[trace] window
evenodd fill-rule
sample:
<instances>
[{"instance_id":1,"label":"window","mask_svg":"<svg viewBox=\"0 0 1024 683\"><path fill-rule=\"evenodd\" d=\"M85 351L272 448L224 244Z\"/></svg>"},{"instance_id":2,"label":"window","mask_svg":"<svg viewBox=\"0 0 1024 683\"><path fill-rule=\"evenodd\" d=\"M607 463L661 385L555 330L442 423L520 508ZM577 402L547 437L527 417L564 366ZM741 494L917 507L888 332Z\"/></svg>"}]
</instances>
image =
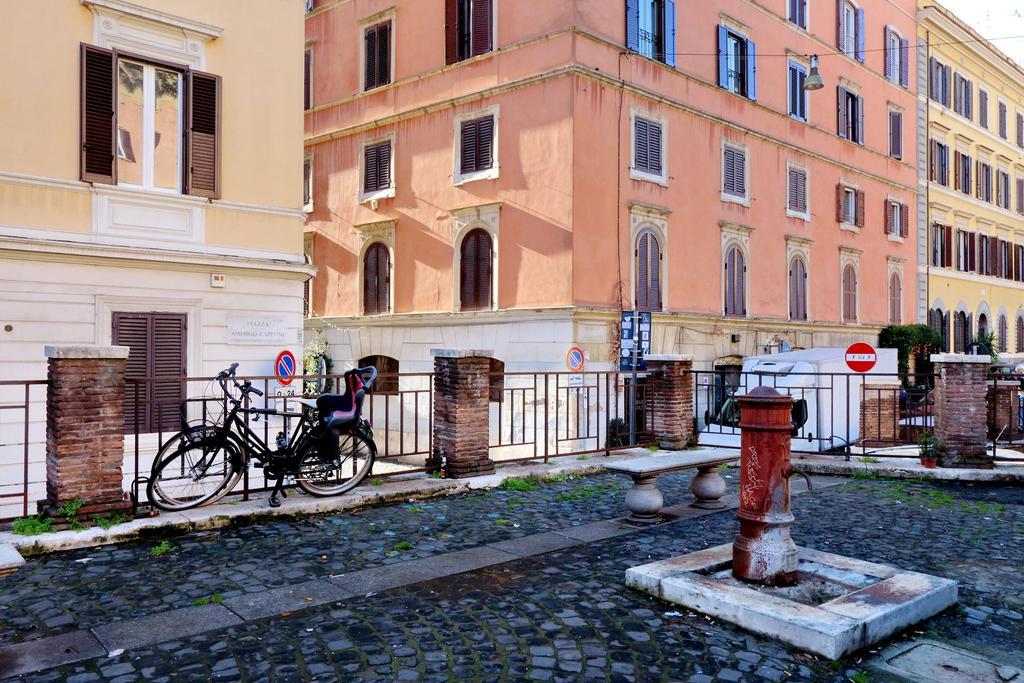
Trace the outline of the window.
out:
<instances>
[{"instance_id":1,"label":"window","mask_svg":"<svg viewBox=\"0 0 1024 683\"><path fill-rule=\"evenodd\" d=\"M993 198L992 189L992 166L986 163L979 161L977 163L977 170L976 197L982 200L991 203Z\"/></svg>"},{"instance_id":2,"label":"window","mask_svg":"<svg viewBox=\"0 0 1024 683\"><path fill-rule=\"evenodd\" d=\"M839 14L837 22L837 44L840 50L849 56L854 57L859 61L864 62L865 15L864 10L855 6L852 2L844 1L839 3Z\"/></svg>"},{"instance_id":3,"label":"window","mask_svg":"<svg viewBox=\"0 0 1024 683\"><path fill-rule=\"evenodd\" d=\"M364 255L363 268L363 315L378 315L390 313L391 260L388 248L384 243L376 242L368 247Z\"/></svg>"},{"instance_id":4,"label":"window","mask_svg":"<svg viewBox=\"0 0 1024 683\"><path fill-rule=\"evenodd\" d=\"M843 138L862 145L864 144L864 115L863 98L852 91L842 86L837 86L838 125L838 135Z\"/></svg>"},{"instance_id":5,"label":"window","mask_svg":"<svg viewBox=\"0 0 1024 683\"><path fill-rule=\"evenodd\" d=\"M972 119L973 111L973 83L959 74L955 74L954 79L954 111L958 114L968 119Z\"/></svg>"},{"instance_id":6,"label":"window","mask_svg":"<svg viewBox=\"0 0 1024 683\"><path fill-rule=\"evenodd\" d=\"M837 221L842 224L850 226L863 227L865 215L865 199L864 192L840 183L837 187Z\"/></svg>"},{"instance_id":7,"label":"window","mask_svg":"<svg viewBox=\"0 0 1024 683\"><path fill-rule=\"evenodd\" d=\"M1015 353L1024 353L1024 317L1017 316L1015 326Z\"/></svg>"},{"instance_id":8,"label":"window","mask_svg":"<svg viewBox=\"0 0 1024 683\"><path fill-rule=\"evenodd\" d=\"M950 66L944 65L933 57L929 63L929 96L935 101L948 107L951 105L951 82L952 70Z\"/></svg>"},{"instance_id":9,"label":"window","mask_svg":"<svg viewBox=\"0 0 1024 683\"><path fill-rule=\"evenodd\" d=\"M309 110L313 107L312 86L312 63L313 55L312 48L306 48L304 54L304 83L303 87L304 93L304 110Z\"/></svg>"},{"instance_id":10,"label":"window","mask_svg":"<svg viewBox=\"0 0 1024 683\"><path fill-rule=\"evenodd\" d=\"M902 159L903 131L903 117L902 112L889 111L889 156L895 159Z\"/></svg>"},{"instance_id":11,"label":"window","mask_svg":"<svg viewBox=\"0 0 1024 683\"><path fill-rule=\"evenodd\" d=\"M971 339L972 316L962 311L954 313L953 322L954 353L964 353L970 343Z\"/></svg>"},{"instance_id":12,"label":"window","mask_svg":"<svg viewBox=\"0 0 1024 683\"><path fill-rule=\"evenodd\" d=\"M978 337L984 336L988 334L988 320L986 314L982 313L978 315Z\"/></svg>"},{"instance_id":13,"label":"window","mask_svg":"<svg viewBox=\"0 0 1024 683\"><path fill-rule=\"evenodd\" d=\"M399 393L400 365L397 359L387 356L378 354L359 358L358 367L374 366L378 372L378 376L373 386L373 392L380 395L395 394Z\"/></svg>"},{"instance_id":14,"label":"window","mask_svg":"<svg viewBox=\"0 0 1024 683\"><path fill-rule=\"evenodd\" d=\"M492 238L486 230L479 228L470 231L463 240L460 249L460 293L461 311L488 310L493 307L492 285L493 271L493 251Z\"/></svg>"},{"instance_id":15,"label":"window","mask_svg":"<svg viewBox=\"0 0 1024 683\"><path fill-rule=\"evenodd\" d=\"M1011 251L1011 245L1006 240L998 239L999 265L999 270L998 275L1005 279L1012 279L1013 273L1013 267Z\"/></svg>"},{"instance_id":16,"label":"window","mask_svg":"<svg viewBox=\"0 0 1024 683\"><path fill-rule=\"evenodd\" d=\"M663 183L667 182L664 163L664 145L663 124L640 116L634 116L633 160L632 177L639 179L645 179Z\"/></svg>"},{"instance_id":17,"label":"window","mask_svg":"<svg viewBox=\"0 0 1024 683\"><path fill-rule=\"evenodd\" d=\"M907 209L907 205L891 200L887 200L885 204L885 234L904 238L908 236L909 224L909 213Z\"/></svg>"},{"instance_id":18,"label":"window","mask_svg":"<svg viewBox=\"0 0 1024 683\"><path fill-rule=\"evenodd\" d=\"M445 18L446 64L451 64L487 53L494 49L494 23L493 0L445 0Z\"/></svg>"},{"instance_id":19,"label":"window","mask_svg":"<svg viewBox=\"0 0 1024 683\"><path fill-rule=\"evenodd\" d=\"M1016 116L1016 143L1019 148L1024 148L1024 113L1020 113L1018 112Z\"/></svg>"},{"instance_id":20,"label":"window","mask_svg":"<svg viewBox=\"0 0 1024 683\"><path fill-rule=\"evenodd\" d=\"M364 32L364 90L369 90L391 83L391 39L392 25L390 20L366 28Z\"/></svg>"},{"instance_id":21,"label":"window","mask_svg":"<svg viewBox=\"0 0 1024 683\"><path fill-rule=\"evenodd\" d=\"M1016 190L1017 200L1016 207L1018 213L1024 215L1024 178L1016 178Z\"/></svg>"},{"instance_id":22,"label":"window","mask_svg":"<svg viewBox=\"0 0 1024 683\"><path fill-rule=\"evenodd\" d=\"M723 196L745 199L747 195L747 188L745 180L746 172L745 151L725 145L723 149Z\"/></svg>"},{"instance_id":23,"label":"window","mask_svg":"<svg viewBox=\"0 0 1024 683\"><path fill-rule=\"evenodd\" d=\"M789 167L788 172L787 205L787 215L793 215L794 214L801 217L809 218L807 195L807 174L806 170L794 167Z\"/></svg>"},{"instance_id":24,"label":"window","mask_svg":"<svg viewBox=\"0 0 1024 683\"><path fill-rule=\"evenodd\" d=\"M892 82L900 84L904 88L909 87L909 41L903 38L893 29L885 27L885 77Z\"/></svg>"},{"instance_id":25,"label":"window","mask_svg":"<svg viewBox=\"0 0 1024 683\"><path fill-rule=\"evenodd\" d=\"M790 61L788 65L788 93L789 113L792 117L802 121L807 121L807 92L804 88L807 75L807 68L796 62Z\"/></svg>"},{"instance_id":26,"label":"window","mask_svg":"<svg viewBox=\"0 0 1024 683\"><path fill-rule=\"evenodd\" d=\"M187 352L186 315L177 313L148 313L114 312L113 317L112 344L129 347L125 378L139 380L156 377L185 377ZM126 433L134 433L137 425L140 434L161 431L175 431L180 429L180 404L185 398L185 383L178 380L163 380L126 384L124 409Z\"/></svg>"},{"instance_id":27,"label":"window","mask_svg":"<svg viewBox=\"0 0 1024 683\"><path fill-rule=\"evenodd\" d=\"M172 193L184 193L211 198L219 198L219 179L220 76L115 55L113 51L81 44L81 74L80 179L86 181L143 188Z\"/></svg>"},{"instance_id":28,"label":"window","mask_svg":"<svg viewBox=\"0 0 1024 683\"><path fill-rule=\"evenodd\" d=\"M895 272L891 274L889 282L889 322L893 324L897 324L901 323L902 300L902 282L899 274Z\"/></svg>"},{"instance_id":29,"label":"window","mask_svg":"<svg viewBox=\"0 0 1024 683\"><path fill-rule=\"evenodd\" d=\"M1000 170L996 175L996 202L999 207L1008 210L1010 209L1010 178L1008 172Z\"/></svg>"},{"instance_id":30,"label":"window","mask_svg":"<svg viewBox=\"0 0 1024 683\"><path fill-rule=\"evenodd\" d=\"M1005 102L1000 101L998 105L998 128L999 136L1004 139L1007 139L1008 135L1007 128L1007 106Z\"/></svg>"},{"instance_id":31,"label":"window","mask_svg":"<svg viewBox=\"0 0 1024 683\"><path fill-rule=\"evenodd\" d=\"M790 263L789 276L790 320L808 320L807 296L807 267L805 261L799 257L794 257Z\"/></svg>"},{"instance_id":32,"label":"window","mask_svg":"<svg viewBox=\"0 0 1024 683\"><path fill-rule=\"evenodd\" d=\"M746 315L745 294L746 269L744 255L738 246L732 246L727 249L724 267L725 275L725 297L724 308L726 316L735 317L742 317Z\"/></svg>"},{"instance_id":33,"label":"window","mask_svg":"<svg viewBox=\"0 0 1024 683\"><path fill-rule=\"evenodd\" d=\"M392 180L393 150L392 143L390 139L368 144L363 147L363 176L361 201L380 198L384 196L393 196L394 186Z\"/></svg>"},{"instance_id":34,"label":"window","mask_svg":"<svg viewBox=\"0 0 1024 683\"><path fill-rule=\"evenodd\" d=\"M457 181L470 180L476 177L495 177L488 172L496 170L495 129L496 115L489 115L462 121L459 128L459 146L458 150L459 158Z\"/></svg>"},{"instance_id":35,"label":"window","mask_svg":"<svg viewBox=\"0 0 1024 683\"><path fill-rule=\"evenodd\" d=\"M661 246L654 232L650 230L644 230L638 235L635 247L635 306L637 310L648 311L662 311L661 284L661 273L662 253Z\"/></svg>"},{"instance_id":36,"label":"window","mask_svg":"<svg viewBox=\"0 0 1024 683\"><path fill-rule=\"evenodd\" d=\"M954 153L954 166L953 170L954 176L954 187L967 195L972 195L972 173L973 161L971 156L958 151Z\"/></svg>"},{"instance_id":37,"label":"window","mask_svg":"<svg viewBox=\"0 0 1024 683\"><path fill-rule=\"evenodd\" d=\"M788 16L790 22L803 29L807 29L807 0L788 0Z\"/></svg>"},{"instance_id":38,"label":"window","mask_svg":"<svg viewBox=\"0 0 1024 683\"><path fill-rule=\"evenodd\" d=\"M855 322L857 319L857 298L858 294L857 287L857 274L853 264L848 264L843 268L842 279L842 316L844 322Z\"/></svg>"},{"instance_id":39,"label":"window","mask_svg":"<svg viewBox=\"0 0 1024 683\"><path fill-rule=\"evenodd\" d=\"M1020 245L1014 245L1013 248L1014 255L1013 266L1013 279L1018 282L1024 282L1024 246Z\"/></svg>"},{"instance_id":40,"label":"window","mask_svg":"<svg viewBox=\"0 0 1024 683\"><path fill-rule=\"evenodd\" d=\"M928 314L928 325L934 329L939 333L941 338L940 347L941 351L945 352L949 352L949 314L944 314L941 309L929 309Z\"/></svg>"},{"instance_id":41,"label":"window","mask_svg":"<svg viewBox=\"0 0 1024 683\"><path fill-rule=\"evenodd\" d=\"M978 248L979 256L977 264L977 273L984 275L989 275L993 273L993 263L991 246L989 236L985 235L978 235Z\"/></svg>"},{"instance_id":42,"label":"window","mask_svg":"<svg viewBox=\"0 0 1024 683\"><path fill-rule=\"evenodd\" d=\"M949 186L949 147L942 143L931 139L929 149L929 179L932 181L944 186Z\"/></svg>"},{"instance_id":43,"label":"window","mask_svg":"<svg viewBox=\"0 0 1024 683\"><path fill-rule=\"evenodd\" d=\"M313 156L305 156L303 167L303 210L307 213L313 212Z\"/></svg>"},{"instance_id":44,"label":"window","mask_svg":"<svg viewBox=\"0 0 1024 683\"><path fill-rule=\"evenodd\" d=\"M671 66L676 66L676 0L626 0L626 29L628 49Z\"/></svg>"},{"instance_id":45,"label":"window","mask_svg":"<svg viewBox=\"0 0 1024 683\"><path fill-rule=\"evenodd\" d=\"M952 236L952 229L948 226L936 223L932 226L931 257L931 265L938 267L953 267Z\"/></svg>"},{"instance_id":46,"label":"window","mask_svg":"<svg viewBox=\"0 0 1024 683\"><path fill-rule=\"evenodd\" d=\"M956 245L955 266L957 270L964 272L974 272L977 266L976 257L976 246L977 242L975 234L964 230L956 230Z\"/></svg>"},{"instance_id":47,"label":"window","mask_svg":"<svg viewBox=\"0 0 1024 683\"><path fill-rule=\"evenodd\" d=\"M978 123L983 128L988 128L988 102L989 100L987 91L979 88L978 99L979 108Z\"/></svg>"},{"instance_id":48,"label":"window","mask_svg":"<svg viewBox=\"0 0 1024 683\"><path fill-rule=\"evenodd\" d=\"M718 56L719 86L739 95L756 101L756 47L753 41L723 25L718 25Z\"/></svg>"}]
</instances>

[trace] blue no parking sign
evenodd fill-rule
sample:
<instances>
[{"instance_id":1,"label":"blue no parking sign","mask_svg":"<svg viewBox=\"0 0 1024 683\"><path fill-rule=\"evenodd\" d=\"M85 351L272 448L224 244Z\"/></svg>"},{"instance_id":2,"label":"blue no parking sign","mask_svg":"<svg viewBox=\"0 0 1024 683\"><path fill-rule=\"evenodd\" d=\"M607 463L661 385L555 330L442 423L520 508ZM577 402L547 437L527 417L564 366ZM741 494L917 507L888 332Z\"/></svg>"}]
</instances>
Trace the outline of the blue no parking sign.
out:
<instances>
[{"instance_id":1,"label":"blue no parking sign","mask_svg":"<svg viewBox=\"0 0 1024 683\"><path fill-rule=\"evenodd\" d=\"M295 376L297 365L295 357L289 350L283 350L277 357L275 364L275 372L278 382L285 387L291 384Z\"/></svg>"}]
</instances>

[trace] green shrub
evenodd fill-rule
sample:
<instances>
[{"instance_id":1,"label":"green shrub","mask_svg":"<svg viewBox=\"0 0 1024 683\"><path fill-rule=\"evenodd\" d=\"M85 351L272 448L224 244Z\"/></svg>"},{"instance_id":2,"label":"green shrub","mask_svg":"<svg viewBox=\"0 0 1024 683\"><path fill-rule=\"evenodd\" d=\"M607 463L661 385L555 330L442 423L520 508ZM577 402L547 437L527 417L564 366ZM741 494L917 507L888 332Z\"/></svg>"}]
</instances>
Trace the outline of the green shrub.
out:
<instances>
[{"instance_id":1,"label":"green shrub","mask_svg":"<svg viewBox=\"0 0 1024 683\"><path fill-rule=\"evenodd\" d=\"M896 348L898 352L898 371L905 384L918 384L909 376L909 358L914 355L916 373L922 375L931 375L932 371L930 355L940 351L942 341L941 334L930 326L921 324L893 325L883 328L879 335L879 345L883 348Z\"/></svg>"},{"instance_id":2,"label":"green shrub","mask_svg":"<svg viewBox=\"0 0 1024 683\"><path fill-rule=\"evenodd\" d=\"M52 521L48 518L42 518L38 516L33 516L14 520L12 525L14 534L29 536L52 532Z\"/></svg>"},{"instance_id":3,"label":"green shrub","mask_svg":"<svg viewBox=\"0 0 1024 683\"><path fill-rule=\"evenodd\" d=\"M149 550L150 557L159 557L168 553L172 550L172 546L168 540L164 540Z\"/></svg>"}]
</instances>

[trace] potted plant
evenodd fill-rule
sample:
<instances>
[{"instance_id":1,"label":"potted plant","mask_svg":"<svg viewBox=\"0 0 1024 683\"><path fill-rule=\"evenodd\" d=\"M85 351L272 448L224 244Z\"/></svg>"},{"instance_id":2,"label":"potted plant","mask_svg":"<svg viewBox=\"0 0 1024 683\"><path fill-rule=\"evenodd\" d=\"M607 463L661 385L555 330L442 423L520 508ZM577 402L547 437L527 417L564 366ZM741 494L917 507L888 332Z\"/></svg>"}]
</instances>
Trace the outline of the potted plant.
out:
<instances>
[{"instance_id":1,"label":"potted plant","mask_svg":"<svg viewBox=\"0 0 1024 683\"><path fill-rule=\"evenodd\" d=\"M929 432L924 432L918 440L920 462L926 468L935 468L938 463L938 443L933 434Z\"/></svg>"}]
</instances>

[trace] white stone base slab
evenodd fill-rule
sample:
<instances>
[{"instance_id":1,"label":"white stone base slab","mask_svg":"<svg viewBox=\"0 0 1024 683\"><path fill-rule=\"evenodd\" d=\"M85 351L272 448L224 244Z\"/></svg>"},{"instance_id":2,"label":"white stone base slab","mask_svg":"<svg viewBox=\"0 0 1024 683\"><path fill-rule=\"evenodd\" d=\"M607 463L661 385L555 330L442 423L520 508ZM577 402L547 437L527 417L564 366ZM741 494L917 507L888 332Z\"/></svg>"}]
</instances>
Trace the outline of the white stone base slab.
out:
<instances>
[{"instance_id":1,"label":"white stone base slab","mask_svg":"<svg viewBox=\"0 0 1024 683\"><path fill-rule=\"evenodd\" d=\"M12 573L25 564L24 558L13 545L5 543L0 543L0 576Z\"/></svg>"},{"instance_id":2,"label":"white stone base slab","mask_svg":"<svg viewBox=\"0 0 1024 683\"><path fill-rule=\"evenodd\" d=\"M678 605L731 622L749 631L779 640L802 650L833 659L837 659L870 645L938 613L956 603L958 586L956 581L799 547L801 581L813 579L827 584L842 595L816 605L787 597L787 589L767 589L745 585L731 579L732 547L730 543L702 551L628 569L625 576L627 585Z\"/></svg>"}]
</instances>

